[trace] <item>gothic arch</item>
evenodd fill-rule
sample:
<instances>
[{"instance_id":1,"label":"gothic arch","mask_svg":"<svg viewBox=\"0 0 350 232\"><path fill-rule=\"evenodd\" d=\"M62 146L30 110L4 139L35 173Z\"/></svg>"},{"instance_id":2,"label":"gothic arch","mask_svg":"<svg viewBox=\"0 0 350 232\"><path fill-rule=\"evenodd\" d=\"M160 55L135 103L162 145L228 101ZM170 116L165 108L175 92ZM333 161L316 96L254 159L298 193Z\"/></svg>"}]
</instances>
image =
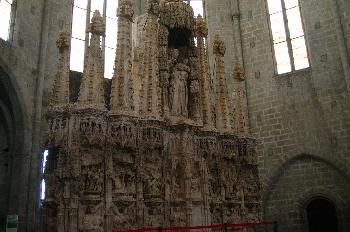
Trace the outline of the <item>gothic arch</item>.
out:
<instances>
[{"instance_id":1,"label":"gothic arch","mask_svg":"<svg viewBox=\"0 0 350 232\"><path fill-rule=\"evenodd\" d=\"M0 193L2 201L0 204L0 220L3 221L6 215L6 214L19 212L20 203L17 197L20 187L16 186L20 178L21 168L15 165L23 163L23 148L25 136L24 135L24 121L23 106L21 100L21 94L13 76L2 60L0 60L0 126L2 129L1 136L4 138L2 147L0 147L0 168L5 170L3 176L0 176L0 180L1 188Z\"/></svg>"},{"instance_id":2,"label":"gothic arch","mask_svg":"<svg viewBox=\"0 0 350 232\"><path fill-rule=\"evenodd\" d=\"M322 162L328 165L338 172L339 172L340 175L344 177L346 181L350 183L350 176L347 169L343 163L341 163L340 159L335 157L332 157L332 159L320 156L318 156L310 154L300 154L293 157L292 157L275 169L276 170L268 181L262 193L263 208L267 207L266 206L266 203L269 199L270 193L269 189L278 182L278 181L283 174L284 170L287 170L289 166L290 166L298 161L306 159L311 159Z\"/></svg>"},{"instance_id":3,"label":"gothic arch","mask_svg":"<svg viewBox=\"0 0 350 232\"><path fill-rule=\"evenodd\" d=\"M2 104L0 110L4 113L6 108L7 113L7 118L11 117L12 125L11 130L13 134L12 139L16 140L15 141L15 146L13 146L11 151L15 153L22 152L23 145L24 141L24 127L25 123L24 112L24 105L21 99L24 99L20 91L17 91L20 89L16 81L15 77L3 60L0 57L0 101Z\"/></svg>"},{"instance_id":4,"label":"gothic arch","mask_svg":"<svg viewBox=\"0 0 350 232\"><path fill-rule=\"evenodd\" d=\"M306 194L297 201L297 206L300 210L300 215L302 215L303 224L306 231L308 230L308 226L307 211L306 209L309 204L314 200L321 199L325 200L331 203L334 207L337 216L338 226L339 231L340 231L342 223L341 212L339 208L339 206L344 205L347 203L339 196L335 194L337 193L332 192L327 189L323 189L322 193L316 193L310 192Z\"/></svg>"}]
</instances>

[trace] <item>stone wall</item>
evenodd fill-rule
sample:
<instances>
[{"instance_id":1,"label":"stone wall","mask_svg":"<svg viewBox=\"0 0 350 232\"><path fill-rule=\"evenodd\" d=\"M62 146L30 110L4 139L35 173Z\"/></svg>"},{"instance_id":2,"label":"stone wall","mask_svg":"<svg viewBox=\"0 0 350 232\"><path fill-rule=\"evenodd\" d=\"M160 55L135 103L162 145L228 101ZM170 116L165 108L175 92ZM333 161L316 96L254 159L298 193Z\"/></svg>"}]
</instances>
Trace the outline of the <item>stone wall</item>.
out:
<instances>
[{"instance_id":1,"label":"stone wall","mask_svg":"<svg viewBox=\"0 0 350 232\"><path fill-rule=\"evenodd\" d=\"M58 53L55 42L59 32L63 27L65 20L69 19L71 0L57 1L30 0L26 1L17 1L15 13L12 39L8 41L0 40L0 90L6 97L6 102L2 96L0 98L9 110L0 109L0 114L9 113L10 121L4 123L6 128L9 124L15 125L5 132L13 143L9 148L7 160L1 151L0 165L3 172L3 165L8 165L4 178L0 179L0 186L6 186L1 193L1 201L9 202L6 206L2 204L0 218L6 218L6 214L19 214L20 231L37 231L34 226L38 211L39 182L40 176L40 151L39 147L43 94L45 101L51 88L54 73L56 69L58 58ZM3 225L1 223L0 231Z\"/></svg>"},{"instance_id":2,"label":"stone wall","mask_svg":"<svg viewBox=\"0 0 350 232\"><path fill-rule=\"evenodd\" d=\"M291 160L285 165L283 173L279 174L269 191L269 197L265 199L266 211L265 210L266 217L279 221L279 229L282 231L308 231L306 215L306 208L308 201L313 197L325 197L335 204L338 215L338 219L341 223L341 231L348 231L350 227L348 218L350 210L349 205L349 180L337 167L325 160L316 156L304 155L300 155Z\"/></svg>"},{"instance_id":3,"label":"stone wall","mask_svg":"<svg viewBox=\"0 0 350 232\"><path fill-rule=\"evenodd\" d=\"M338 212L344 231L348 230L348 201L349 189L344 187L349 184L349 132L350 128L349 119L349 91L346 86L346 79L350 75L343 71L344 53L349 57L349 51L342 48L341 41L345 39L346 44L349 45L349 20L346 16L350 11L349 7L345 7L347 1L340 1L339 13L337 11L335 1L325 0L320 1L304 0L300 1L302 15L311 66L309 69L282 75L275 75L272 43L266 1L262 0L241 1L240 7L244 62L247 79L248 105L252 135L260 140L258 148L261 180L264 186L263 199L266 212L266 219L279 220L282 231L303 231L307 229L306 218L302 213L305 206L298 204L302 201L305 202L315 194L321 194L331 199L335 199L336 207L342 208ZM345 38L339 33L337 23L337 14L341 15ZM312 155L313 159L309 158L295 160L298 156L303 154ZM343 193L344 202L338 202L337 196L340 200Z\"/></svg>"},{"instance_id":4,"label":"stone wall","mask_svg":"<svg viewBox=\"0 0 350 232\"><path fill-rule=\"evenodd\" d=\"M7 178L8 158L7 152L9 143L8 144L7 132L3 123L0 123L0 162L1 166L0 173L0 221L0 228L4 227L5 219L4 215L6 210L5 207L7 204L7 190L6 192L7 187L7 183L6 178Z\"/></svg>"},{"instance_id":5,"label":"stone wall","mask_svg":"<svg viewBox=\"0 0 350 232\"><path fill-rule=\"evenodd\" d=\"M350 2L345 0L340 0L339 2L338 0L338 5L340 12L342 23L343 28L346 42L347 46L347 50L349 54L350 44L350 16L348 12L349 12L350 6Z\"/></svg>"},{"instance_id":6,"label":"stone wall","mask_svg":"<svg viewBox=\"0 0 350 232\"><path fill-rule=\"evenodd\" d=\"M350 7L348 1L336 1L324 0L320 1L300 0L302 14L311 66L309 69L277 76L275 70L267 6L266 0L247 0L239 2L240 22L243 53L243 61L247 80L248 106L252 135L260 141L258 148L260 171L260 177L264 186L263 199L266 213L265 219L280 220L280 224L284 231L301 231L307 229L305 214L301 214L306 206L299 203L304 202L316 194L321 194L333 200L337 207L341 208L338 215L343 224L343 229L347 230L349 222L347 218L349 205L346 195L350 191L345 187L348 181L349 171L349 96L346 78L349 78L349 72L346 68L346 61L349 66L350 47L349 18ZM235 33L232 27L235 19L232 4L236 1L210 0L206 2L206 18L209 23L209 34L212 38L217 33L222 34L229 46L225 62L227 74L232 73L232 61L238 53L233 45ZM294 159L307 154L312 158ZM342 203L338 200L342 194L346 200ZM333 189L330 193L327 189Z\"/></svg>"}]
</instances>

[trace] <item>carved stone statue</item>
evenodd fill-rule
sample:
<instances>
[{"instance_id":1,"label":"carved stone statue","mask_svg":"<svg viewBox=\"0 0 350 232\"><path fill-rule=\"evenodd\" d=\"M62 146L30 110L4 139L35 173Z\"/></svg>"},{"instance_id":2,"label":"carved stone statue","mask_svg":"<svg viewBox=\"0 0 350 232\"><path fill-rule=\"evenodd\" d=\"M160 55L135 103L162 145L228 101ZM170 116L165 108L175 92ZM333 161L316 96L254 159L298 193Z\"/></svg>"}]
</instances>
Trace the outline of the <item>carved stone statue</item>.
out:
<instances>
[{"instance_id":1,"label":"carved stone statue","mask_svg":"<svg viewBox=\"0 0 350 232\"><path fill-rule=\"evenodd\" d=\"M171 113L173 116L177 116L187 118L188 114L188 86L187 84L189 76L190 69L187 65L189 60L185 59L182 63L179 63L175 65L172 75L171 82Z\"/></svg>"}]
</instances>

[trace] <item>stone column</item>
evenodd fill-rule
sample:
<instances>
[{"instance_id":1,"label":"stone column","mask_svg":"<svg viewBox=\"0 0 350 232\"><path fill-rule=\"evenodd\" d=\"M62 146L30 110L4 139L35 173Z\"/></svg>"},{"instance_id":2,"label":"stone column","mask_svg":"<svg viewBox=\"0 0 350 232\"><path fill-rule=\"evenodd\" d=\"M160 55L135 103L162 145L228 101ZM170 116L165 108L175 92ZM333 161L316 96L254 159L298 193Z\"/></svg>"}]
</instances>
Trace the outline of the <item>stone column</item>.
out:
<instances>
[{"instance_id":1,"label":"stone column","mask_svg":"<svg viewBox=\"0 0 350 232\"><path fill-rule=\"evenodd\" d=\"M105 220L105 232L112 232L113 230L113 209L112 192L112 188L113 168L113 160L112 155L113 153L111 149L104 157L105 161L105 212L105 216L104 214Z\"/></svg>"},{"instance_id":2,"label":"stone column","mask_svg":"<svg viewBox=\"0 0 350 232\"><path fill-rule=\"evenodd\" d=\"M102 35L104 35L105 31L103 19L99 11L96 10L93 15L89 28L89 31L91 34L90 44L89 44L85 61L84 68L83 77L80 89L78 100L79 105L88 106L86 105L95 106L99 108L105 108L104 93L104 76L102 51L100 41Z\"/></svg>"},{"instance_id":3,"label":"stone column","mask_svg":"<svg viewBox=\"0 0 350 232\"><path fill-rule=\"evenodd\" d=\"M132 24L134 12L133 9L133 0L118 0L118 9L117 13L118 19L118 25L117 44L114 73L112 80L111 95L111 110L115 111L126 112L132 111L134 109L133 100L133 85L131 73L132 68L132 60L131 62L132 54Z\"/></svg>"}]
</instances>

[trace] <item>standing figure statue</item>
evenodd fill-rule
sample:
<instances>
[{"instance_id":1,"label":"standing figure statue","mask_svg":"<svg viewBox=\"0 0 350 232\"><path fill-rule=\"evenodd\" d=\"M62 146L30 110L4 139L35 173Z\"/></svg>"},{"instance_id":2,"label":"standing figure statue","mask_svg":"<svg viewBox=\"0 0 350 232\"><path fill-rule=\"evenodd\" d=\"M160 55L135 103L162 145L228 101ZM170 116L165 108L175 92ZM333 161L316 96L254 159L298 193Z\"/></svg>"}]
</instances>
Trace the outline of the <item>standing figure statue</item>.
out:
<instances>
[{"instance_id":1,"label":"standing figure statue","mask_svg":"<svg viewBox=\"0 0 350 232\"><path fill-rule=\"evenodd\" d=\"M189 76L190 70L187 59L184 59L182 63L180 62L174 67L171 79L171 88L170 86L171 94L171 115L176 116L187 118L188 116L188 108L187 110L188 102L188 89L187 84Z\"/></svg>"}]
</instances>

